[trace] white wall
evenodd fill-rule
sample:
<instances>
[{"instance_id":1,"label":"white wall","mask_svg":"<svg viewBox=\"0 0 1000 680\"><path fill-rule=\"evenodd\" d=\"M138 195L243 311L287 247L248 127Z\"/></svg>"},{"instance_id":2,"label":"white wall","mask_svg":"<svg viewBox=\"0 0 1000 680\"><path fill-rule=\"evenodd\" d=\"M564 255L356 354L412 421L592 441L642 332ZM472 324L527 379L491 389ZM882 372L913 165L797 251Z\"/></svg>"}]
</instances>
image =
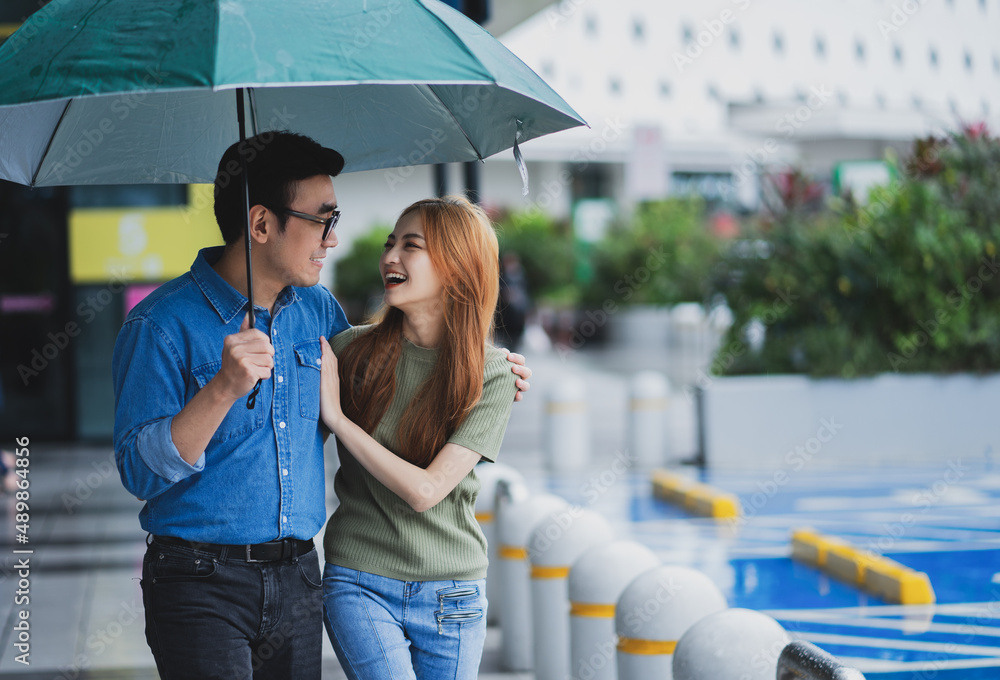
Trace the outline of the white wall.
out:
<instances>
[{"instance_id":1,"label":"white wall","mask_svg":"<svg viewBox=\"0 0 1000 680\"><path fill-rule=\"evenodd\" d=\"M1000 403L1000 375L979 376L963 375L943 376L888 374L852 380L814 379L801 376L730 377L713 379L705 388L702 412L707 464L712 467L786 470L789 474L808 466L843 465L906 465L978 459L1000 449L1000 429L996 425L995 404Z\"/></svg>"}]
</instances>

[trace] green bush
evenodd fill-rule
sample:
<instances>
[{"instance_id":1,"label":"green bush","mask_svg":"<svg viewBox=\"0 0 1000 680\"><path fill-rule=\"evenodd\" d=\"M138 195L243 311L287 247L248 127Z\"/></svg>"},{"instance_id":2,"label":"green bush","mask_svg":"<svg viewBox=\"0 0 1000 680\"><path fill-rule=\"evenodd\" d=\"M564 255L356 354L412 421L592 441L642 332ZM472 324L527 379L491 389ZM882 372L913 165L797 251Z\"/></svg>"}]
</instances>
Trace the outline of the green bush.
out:
<instances>
[{"instance_id":1,"label":"green bush","mask_svg":"<svg viewBox=\"0 0 1000 680\"><path fill-rule=\"evenodd\" d=\"M733 312L734 322L714 367L721 373L805 373L817 376L855 376L890 371L915 372L1000 371L1000 280L996 252L1000 237L1000 143L982 130L969 129L946 140L923 140L891 186L874 188L863 206L848 198L834 201L830 209L814 215L790 210L770 222L762 222L750 236L728 248L713 288L724 297ZM746 330L754 318L767 329L760 351L732 351L747 346Z\"/></svg>"},{"instance_id":2,"label":"green bush","mask_svg":"<svg viewBox=\"0 0 1000 680\"><path fill-rule=\"evenodd\" d=\"M640 204L630 222L613 226L603 239L592 248L590 258L593 275L583 294L584 306L599 308L608 300L621 304L669 305L681 302L704 302L708 296L709 272L716 266L719 256L719 240L711 234L706 225L704 201L696 197L685 197Z\"/></svg>"},{"instance_id":3,"label":"green bush","mask_svg":"<svg viewBox=\"0 0 1000 680\"><path fill-rule=\"evenodd\" d=\"M513 212L503 218L496 224L501 253L512 252L517 254L524 270L528 289L533 301L568 307L575 305L580 297L576 279L576 260L573 235L568 224L559 222L539 211Z\"/></svg>"}]
</instances>

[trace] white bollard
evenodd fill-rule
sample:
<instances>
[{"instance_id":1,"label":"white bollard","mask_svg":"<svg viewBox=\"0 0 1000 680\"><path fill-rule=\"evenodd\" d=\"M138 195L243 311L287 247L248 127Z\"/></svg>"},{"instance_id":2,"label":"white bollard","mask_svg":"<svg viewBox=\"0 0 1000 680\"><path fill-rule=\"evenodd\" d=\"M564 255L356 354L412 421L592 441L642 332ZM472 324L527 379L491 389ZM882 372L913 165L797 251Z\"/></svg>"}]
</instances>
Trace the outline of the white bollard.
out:
<instances>
[{"instance_id":1,"label":"white bollard","mask_svg":"<svg viewBox=\"0 0 1000 680\"><path fill-rule=\"evenodd\" d=\"M617 679L615 621L615 606L622 592L635 577L659 564L659 560L650 549L634 541L617 540L591 547L573 563L569 576L570 618L570 666L572 677L581 680L613 680Z\"/></svg>"},{"instance_id":2,"label":"white bollard","mask_svg":"<svg viewBox=\"0 0 1000 680\"><path fill-rule=\"evenodd\" d=\"M705 349L705 310L699 303L680 303L671 308L671 337L673 341L676 361L679 365L680 375L675 381L685 384L694 383L711 360Z\"/></svg>"},{"instance_id":3,"label":"white bollard","mask_svg":"<svg viewBox=\"0 0 1000 680\"><path fill-rule=\"evenodd\" d=\"M501 628L501 665L508 671L531 671L533 664L530 564L528 560L528 541L532 531L539 521L553 511L570 506L565 500L550 494L541 494L499 505L497 517L498 559L497 574L503 596L497 604Z\"/></svg>"},{"instance_id":4,"label":"white bollard","mask_svg":"<svg viewBox=\"0 0 1000 680\"><path fill-rule=\"evenodd\" d=\"M631 454L641 468L653 468L665 464L669 457L666 422L669 397L669 386L666 378L660 373L653 371L644 371L633 376L630 386L629 421L629 443Z\"/></svg>"},{"instance_id":5,"label":"white bollard","mask_svg":"<svg viewBox=\"0 0 1000 680\"><path fill-rule=\"evenodd\" d=\"M536 524L529 540L529 557L531 562L532 626L534 633L534 667L536 680L566 680L570 674L570 651L568 578L571 566L588 548L612 540L613 532L608 522L597 513L576 507L570 507L551 513Z\"/></svg>"},{"instance_id":6,"label":"white bollard","mask_svg":"<svg viewBox=\"0 0 1000 680\"><path fill-rule=\"evenodd\" d=\"M707 576L693 569L677 566L660 566L645 572L633 580L625 589L618 601L615 614L618 639L617 663L619 680L672 680L672 658L678 639L696 622L707 615L724 610L727 606L724 596Z\"/></svg>"},{"instance_id":7,"label":"white bollard","mask_svg":"<svg viewBox=\"0 0 1000 680\"><path fill-rule=\"evenodd\" d=\"M704 617L688 629L678 642L673 659L673 680L700 680L704 678L740 678L744 680L774 680L777 676L778 659L791 638L779 623L769 616L752 610L735 608L726 610Z\"/></svg>"},{"instance_id":8,"label":"white bollard","mask_svg":"<svg viewBox=\"0 0 1000 680\"><path fill-rule=\"evenodd\" d=\"M499 619L495 603L499 603L501 596L500 581L497 577L498 549L499 542L496 536L496 507L499 500L498 490L499 484L503 481L526 489L524 475L506 464L484 462L476 465L475 471L481 485L475 506L475 516L486 539L489 564L486 579L486 595L489 605L487 609L487 623L496 624Z\"/></svg>"},{"instance_id":9,"label":"white bollard","mask_svg":"<svg viewBox=\"0 0 1000 680\"><path fill-rule=\"evenodd\" d=\"M589 430L587 422L587 409L585 385L582 379L570 374L559 378L547 395L545 438L546 465L552 472L575 472L585 468L589 459Z\"/></svg>"}]
</instances>

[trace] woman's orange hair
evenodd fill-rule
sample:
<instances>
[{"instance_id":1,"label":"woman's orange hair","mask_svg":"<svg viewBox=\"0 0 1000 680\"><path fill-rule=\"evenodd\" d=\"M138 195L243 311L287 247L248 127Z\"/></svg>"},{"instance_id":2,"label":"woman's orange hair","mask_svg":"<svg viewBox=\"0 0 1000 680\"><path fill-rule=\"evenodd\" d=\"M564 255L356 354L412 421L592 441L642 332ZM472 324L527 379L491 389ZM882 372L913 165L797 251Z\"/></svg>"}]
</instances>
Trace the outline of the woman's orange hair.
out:
<instances>
[{"instance_id":1,"label":"woman's orange hair","mask_svg":"<svg viewBox=\"0 0 1000 680\"><path fill-rule=\"evenodd\" d=\"M488 218L482 210L463 197L420 200L404 210L399 219L419 211L431 263L442 282L445 329L435 369L405 410L397 431L401 457L425 469L482 396L485 359L485 344L491 333L499 286L498 241ZM395 371L402 349L403 311L384 305L375 316L373 329L348 345L340 359L341 401L345 415L371 434L386 412L395 392Z\"/></svg>"}]
</instances>

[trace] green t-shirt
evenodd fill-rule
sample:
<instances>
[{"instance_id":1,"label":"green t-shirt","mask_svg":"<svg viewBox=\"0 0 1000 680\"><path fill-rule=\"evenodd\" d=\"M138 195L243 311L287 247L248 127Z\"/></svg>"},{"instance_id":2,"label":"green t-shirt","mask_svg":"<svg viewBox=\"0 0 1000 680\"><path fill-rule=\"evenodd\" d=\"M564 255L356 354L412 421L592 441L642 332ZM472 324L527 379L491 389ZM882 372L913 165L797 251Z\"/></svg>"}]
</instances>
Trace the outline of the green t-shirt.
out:
<instances>
[{"instance_id":1,"label":"green t-shirt","mask_svg":"<svg viewBox=\"0 0 1000 680\"><path fill-rule=\"evenodd\" d=\"M475 502L481 485L474 471L468 474L445 499L422 513L416 512L402 499L379 482L338 442L341 467L335 478L335 490L341 503L329 520L324 539L326 561L341 566L405 581L484 579L487 567L486 541L475 518ZM492 346L486 346L483 396L465 420L447 441L469 448L491 462L496 458L510 414L516 389L512 372L504 354ZM416 346L403 339L403 350L396 368L396 391L392 402L373 433L373 438L390 450L398 453L397 426L408 403L433 370L437 359L437 351ZM350 342L372 327L364 326L350 329L335 336L331 344L338 356Z\"/></svg>"}]
</instances>

